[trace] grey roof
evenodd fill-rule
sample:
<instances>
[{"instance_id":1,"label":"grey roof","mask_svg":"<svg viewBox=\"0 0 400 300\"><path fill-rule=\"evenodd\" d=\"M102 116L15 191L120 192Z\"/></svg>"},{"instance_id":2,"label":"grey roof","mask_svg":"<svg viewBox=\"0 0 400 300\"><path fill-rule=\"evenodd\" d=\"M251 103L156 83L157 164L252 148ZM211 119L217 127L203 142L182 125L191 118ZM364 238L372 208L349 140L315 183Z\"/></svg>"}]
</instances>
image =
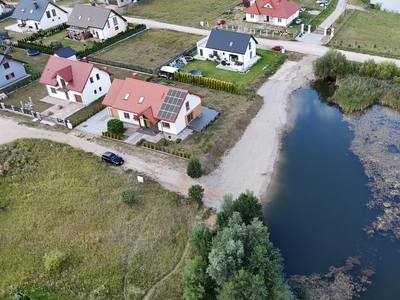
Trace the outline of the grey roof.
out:
<instances>
[{"instance_id":1,"label":"grey roof","mask_svg":"<svg viewBox=\"0 0 400 300\"><path fill-rule=\"evenodd\" d=\"M28 64L29 63L13 58L12 56L5 54L0 54L0 64L1 64L6 60L13 60L20 63L24 64Z\"/></svg>"},{"instance_id":2,"label":"grey roof","mask_svg":"<svg viewBox=\"0 0 400 300\"><path fill-rule=\"evenodd\" d=\"M52 5L60 9L66 13L68 13L66 11L56 5L52 4L45 0L20 0L17 5L12 14L11 18L24 21L29 20L40 21L48 5Z\"/></svg>"},{"instance_id":3,"label":"grey roof","mask_svg":"<svg viewBox=\"0 0 400 300\"><path fill-rule=\"evenodd\" d=\"M56 51L57 52L53 53L60 57L64 58L68 58L74 55L76 55L76 53L70 46L66 46L68 47L65 47Z\"/></svg>"},{"instance_id":4,"label":"grey roof","mask_svg":"<svg viewBox=\"0 0 400 300\"><path fill-rule=\"evenodd\" d=\"M67 25L76 27L85 28L90 28L88 27L103 29L105 26L111 12L113 12L118 16L125 20L124 18L114 11L107 8L105 8L80 4L75 4L75 5L71 13L67 22Z\"/></svg>"},{"instance_id":5,"label":"grey roof","mask_svg":"<svg viewBox=\"0 0 400 300\"><path fill-rule=\"evenodd\" d=\"M206 46L206 48L235 53L241 54L245 54L247 48L251 38L254 40L256 44L258 44L257 40L250 34L231 31L218 29L219 28L213 28L209 36Z\"/></svg>"}]
</instances>

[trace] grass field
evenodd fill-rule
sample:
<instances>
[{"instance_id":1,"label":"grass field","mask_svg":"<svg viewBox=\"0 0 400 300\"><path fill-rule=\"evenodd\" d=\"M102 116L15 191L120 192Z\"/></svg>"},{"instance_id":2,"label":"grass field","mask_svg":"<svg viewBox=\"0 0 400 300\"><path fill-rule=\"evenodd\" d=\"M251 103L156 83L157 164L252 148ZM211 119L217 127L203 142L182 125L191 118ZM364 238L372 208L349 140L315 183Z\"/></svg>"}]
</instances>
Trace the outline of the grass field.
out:
<instances>
[{"instance_id":1,"label":"grass field","mask_svg":"<svg viewBox=\"0 0 400 300\"><path fill-rule=\"evenodd\" d=\"M1 146L0 157L1 174L0 179L1 202L8 205L5 210L0 210L1 227L0 260L0 299L10 299L15 291L20 291L34 299L119 299L123 293L128 299L141 299L144 293L174 267L180 258L188 237L188 231L193 227L196 208L181 196L165 190L158 184L145 177L145 184L139 184L136 180L137 173L106 165L93 155L52 141L28 139ZM59 250L63 255L56 267L48 272L45 268L45 256L55 250ZM119 202L119 191L129 187L135 190L135 202L132 206ZM169 281L170 287L171 299L181 299L180 281Z\"/></svg>"},{"instance_id":2,"label":"grass field","mask_svg":"<svg viewBox=\"0 0 400 300\"><path fill-rule=\"evenodd\" d=\"M201 36L164 29L151 29L134 36L102 51L98 52L93 56L103 59L142 67L143 68L154 69L178 55L194 45L202 38ZM122 51L125 55L120 55Z\"/></svg>"},{"instance_id":3,"label":"grass field","mask_svg":"<svg viewBox=\"0 0 400 300\"><path fill-rule=\"evenodd\" d=\"M395 13L383 12L371 9L367 9L366 12L360 11L356 11L334 37L330 44L333 47L346 50L385 56L396 58L400 58L400 33L396 26L392 24L400 24L400 14Z\"/></svg>"}]
</instances>

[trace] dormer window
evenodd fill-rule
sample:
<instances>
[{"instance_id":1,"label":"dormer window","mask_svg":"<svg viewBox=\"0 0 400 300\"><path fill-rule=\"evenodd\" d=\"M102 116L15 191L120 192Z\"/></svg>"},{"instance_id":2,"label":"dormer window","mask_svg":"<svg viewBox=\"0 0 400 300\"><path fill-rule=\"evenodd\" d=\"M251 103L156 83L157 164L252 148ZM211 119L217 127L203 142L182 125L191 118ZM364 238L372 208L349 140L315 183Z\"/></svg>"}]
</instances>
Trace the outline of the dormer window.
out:
<instances>
[{"instance_id":1,"label":"dormer window","mask_svg":"<svg viewBox=\"0 0 400 300\"><path fill-rule=\"evenodd\" d=\"M127 101L130 95L129 93L126 93L125 97L122 99L126 101L126 99Z\"/></svg>"}]
</instances>

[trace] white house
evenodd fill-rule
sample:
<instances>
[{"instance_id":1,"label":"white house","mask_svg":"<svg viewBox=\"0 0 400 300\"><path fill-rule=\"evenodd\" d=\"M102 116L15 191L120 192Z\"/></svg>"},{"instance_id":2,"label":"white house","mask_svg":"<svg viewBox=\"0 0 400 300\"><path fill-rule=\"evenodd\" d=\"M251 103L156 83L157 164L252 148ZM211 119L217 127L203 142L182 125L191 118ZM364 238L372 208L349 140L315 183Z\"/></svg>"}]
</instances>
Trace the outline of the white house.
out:
<instances>
[{"instance_id":1,"label":"white house","mask_svg":"<svg viewBox=\"0 0 400 300\"><path fill-rule=\"evenodd\" d=\"M100 67L85 61L78 61L66 58L55 56L50 56L48 61L39 80L40 83L45 85L49 96L74 102L79 102L87 105L105 95L109 89L111 85L110 72Z\"/></svg>"},{"instance_id":2,"label":"white house","mask_svg":"<svg viewBox=\"0 0 400 300\"><path fill-rule=\"evenodd\" d=\"M68 27L67 30L68 38L80 40L84 40L92 37L101 40L107 39L127 30L128 26L127 20L113 10L106 8L80 4L75 4L67 23Z\"/></svg>"},{"instance_id":3,"label":"white house","mask_svg":"<svg viewBox=\"0 0 400 300\"><path fill-rule=\"evenodd\" d=\"M133 2L137 2L139 0L105 0L106 5L110 5L109 4L113 5L117 5L119 7L123 7Z\"/></svg>"},{"instance_id":4,"label":"white house","mask_svg":"<svg viewBox=\"0 0 400 300\"><path fill-rule=\"evenodd\" d=\"M110 88L102 103L107 107L109 115L117 118L124 122L134 124L151 130L155 133L162 132L176 135L186 128L192 120L201 115L202 111L201 100L202 96L183 89L153 83L140 80L135 76L124 80L114 79Z\"/></svg>"},{"instance_id":5,"label":"white house","mask_svg":"<svg viewBox=\"0 0 400 300\"><path fill-rule=\"evenodd\" d=\"M12 14L11 18L16 19L20 27L26 27L29 29L37 31L38 30L46 30L53 27L60 25L68 21L68 12L56 5L52 3L45 0L20 0Z\"/></svg>"},{"instance_id":6,"label":"white house","mask_svg":"<svg viewBox=\"0 0 400 300\"><path fill-rule=\"evenodd\" d=\"M301 5L292 0L258 0L253 4L249 7L244 10L246 17L246 22L259 23L278 26L284 27L288 26L291 22L299 16Z\"/></svg>"},{"instance_id":7,"label":"white house","mask_svg":"<svg viewBox=\"0 0 400 300\"><path fill-rule=\"evenodd\" d=\"M258 43L256 39L250 34L213 28L209 36L204 38L197 43L197 58L209 59L210 58L217 58L222 64L236 66L247 69L256 62L259 58L256 54L256 46Z\"/></svg>"}]
</instances>

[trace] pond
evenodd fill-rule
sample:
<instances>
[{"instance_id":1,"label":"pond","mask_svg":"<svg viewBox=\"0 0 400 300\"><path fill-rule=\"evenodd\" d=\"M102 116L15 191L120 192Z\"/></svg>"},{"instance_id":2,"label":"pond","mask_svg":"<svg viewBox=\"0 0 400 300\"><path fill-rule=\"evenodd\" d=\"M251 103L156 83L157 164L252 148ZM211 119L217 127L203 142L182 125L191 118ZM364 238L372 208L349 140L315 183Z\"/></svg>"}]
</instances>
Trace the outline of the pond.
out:
<instances>
[{"instance_id":1,"label":"pond","mask_svg":"<svg viewBox=\"0 0 400 300\"><path fill-rule=\"evenodd\" d=\"M375 274L370 278L373 284L367 287L368 291L360 293L360 299L366 300L385 299L397 299L400 292L398 281L400 277L400 263L399 256L400 242L380 235L368 236L365 230L380 212L369 210L366 205L374 195L368 186L370 180L365 174L364 166L359 158L350 149L355 136L354 131L350 130L349 124L337 108L326 104L325 99L331 94L326 83L319 83L312 86L304 87L293 94L289 107L289 116L290 130L283 140L283 146L267 202L264 206L265 216L270 228L272 242L281 250L285 263L285 271L288 277L296 274L310 276L313 272L327 274L330 266L338 267L343 266L347 257L359 257L363 267L375 269ZM395 145L390 145L385 149L394 156L399 152ZM378 113L372 110L364 114Z\"/></svg>"}]
</instances>

